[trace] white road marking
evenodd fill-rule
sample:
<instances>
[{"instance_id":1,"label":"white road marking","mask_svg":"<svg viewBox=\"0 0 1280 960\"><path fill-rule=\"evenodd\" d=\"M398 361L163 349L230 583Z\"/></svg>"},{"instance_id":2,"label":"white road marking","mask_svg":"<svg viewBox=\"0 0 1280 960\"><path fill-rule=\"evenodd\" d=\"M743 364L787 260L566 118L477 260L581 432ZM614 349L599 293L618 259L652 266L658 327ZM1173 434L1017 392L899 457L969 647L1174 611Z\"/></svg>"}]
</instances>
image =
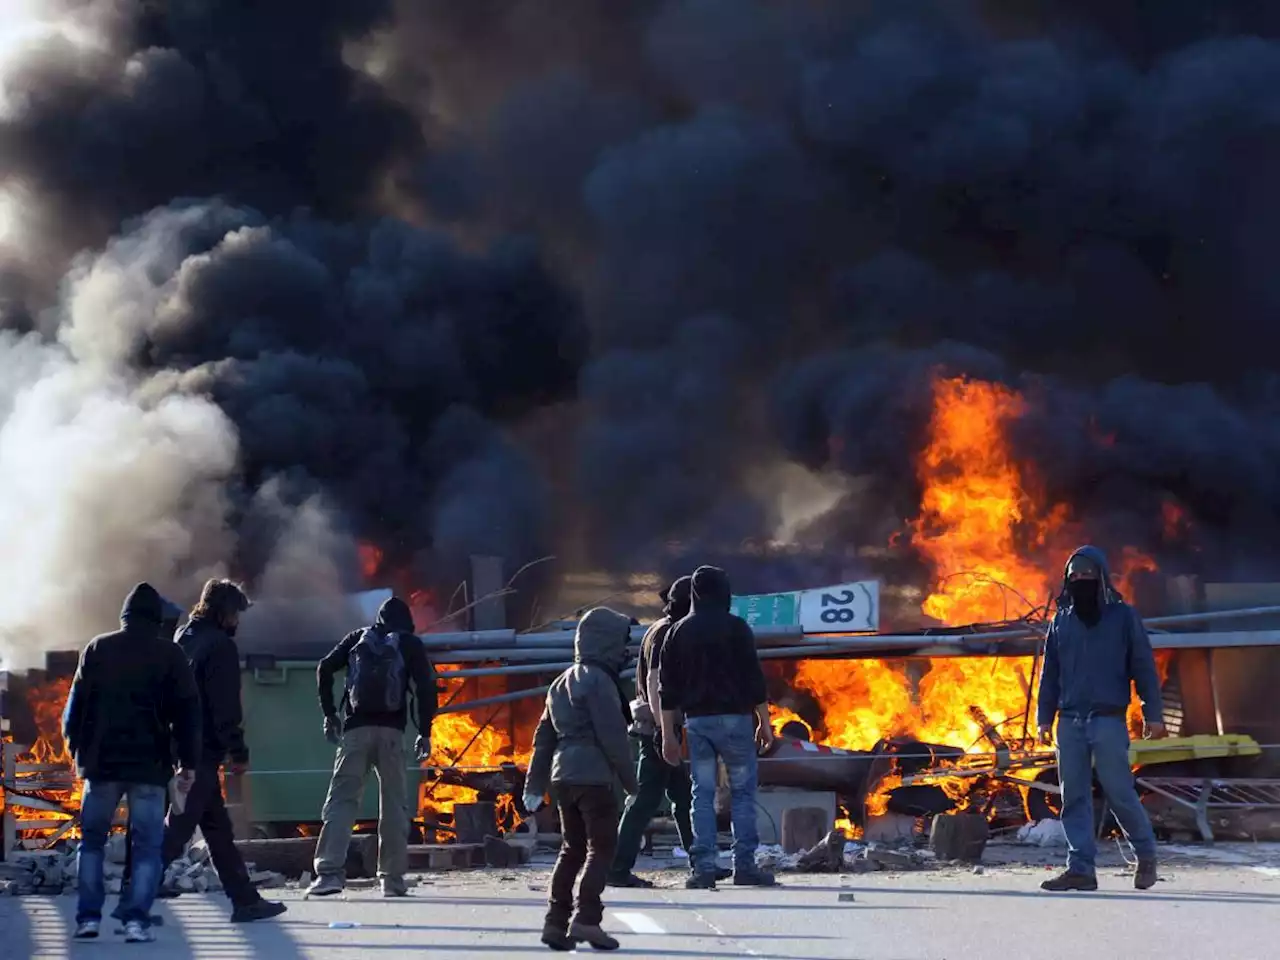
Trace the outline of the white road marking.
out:
<instances>
[{"instance_id":1,"label":"white road marking","mask_svg":"<svg viewBox=\"0 0 1280 960\"><path fill-rule=\"evenodd\" d=\"M633 933L651 935L666 935L665 929L654 920L646 914L635 912L623 912L611 911L612 915L619 921L629 928Z\"/></svg>"}]
</instances>

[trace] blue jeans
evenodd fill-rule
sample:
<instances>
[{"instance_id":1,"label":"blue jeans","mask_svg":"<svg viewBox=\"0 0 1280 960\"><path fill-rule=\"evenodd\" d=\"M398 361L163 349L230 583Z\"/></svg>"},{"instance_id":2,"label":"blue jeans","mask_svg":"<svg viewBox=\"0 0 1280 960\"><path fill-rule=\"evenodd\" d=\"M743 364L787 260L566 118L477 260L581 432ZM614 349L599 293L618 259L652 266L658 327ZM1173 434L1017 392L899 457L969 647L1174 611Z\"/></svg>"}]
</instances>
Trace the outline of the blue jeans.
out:
<instances>
[{"instance_id":1,"label":"blue jeans","mask_svg":"<svg viewBox=\"0 0 1280 960\"><path fill-rule=\"evenodd\" d=\"M91 920L100 921L106 894L104 882L104 851L114 815L122 797L127 795L132 829L132 875L122 913L124 922L135 920L148 927L153 901L161 880L161 854L166 806L166 788L162 786L96 780L86 781L81 809L82 840L78 855L78 896L77 923Z\"/></svg>"},{"instance_id":2,"label":"blue jeans","mask_svg":"<svg viewBox=\"0 0 1280 960\"><path fill-rule=\"evenodd\" d=\"M1068 844L1067 868L1070 872L1088 875L1095 874L1096 844L1092 781L1095 772L1109 806L1140 859L1155 859L1156 841L1150 821L1137 795L1129 762L1129 737L1125 717L1093 715L1087 718L1062 715L1057 728L1057 751L1063 802L1062 821Z\"/></svg>"},{"instance_id":3,"label":"blue jeans","mask_svg":"<svg viewBox=\"0 0 1280 960\"><path fill-rule=\"evenodd\" d=\"M717 862L715 798L717 782L717 758L723 761L727 769L730 786L734 871L750 871L755 869L755 853L759 843L755 797L757 786L757 757L755 743L755 716L734 714L692 717L686 719L685 728L688 741L692 782L692 818L694 843L690 853L694 872L698 874L715 873Z\"/></svg>"}]
</instances>

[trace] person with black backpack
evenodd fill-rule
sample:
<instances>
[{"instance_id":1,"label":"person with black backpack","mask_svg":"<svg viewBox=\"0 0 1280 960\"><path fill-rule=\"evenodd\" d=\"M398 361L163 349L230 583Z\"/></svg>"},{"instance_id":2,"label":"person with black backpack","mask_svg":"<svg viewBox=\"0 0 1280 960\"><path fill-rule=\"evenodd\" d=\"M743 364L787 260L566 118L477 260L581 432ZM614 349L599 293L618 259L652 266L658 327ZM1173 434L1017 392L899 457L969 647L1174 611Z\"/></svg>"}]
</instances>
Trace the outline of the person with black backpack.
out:
<instances>
[{"instance_id":1,"label":"person with black backpack","mask_svg":"<svg viewBox=\"0 0 1280 960\"><path fill-rule=\"evenodd\" d=\"M403 742L409 713L410 685L416 698L418 735L415 752L419 761L430 755L430 729L438 705L434 669L415 631L411 612L402 599L391 597L380 607L375 624L349 633L318 665L317 678L326 738L337 746L334 771L322 813L323 827L317 844L314 864L317 878L307 892L314 897L336 894L344 889L348 846L369 771L377 773L380 792L378 875L384 897L406 897L407 846L411 819ZM340 715L333 698L333 679L339 670L347 671Z\"/></svg>"}]
</instances>

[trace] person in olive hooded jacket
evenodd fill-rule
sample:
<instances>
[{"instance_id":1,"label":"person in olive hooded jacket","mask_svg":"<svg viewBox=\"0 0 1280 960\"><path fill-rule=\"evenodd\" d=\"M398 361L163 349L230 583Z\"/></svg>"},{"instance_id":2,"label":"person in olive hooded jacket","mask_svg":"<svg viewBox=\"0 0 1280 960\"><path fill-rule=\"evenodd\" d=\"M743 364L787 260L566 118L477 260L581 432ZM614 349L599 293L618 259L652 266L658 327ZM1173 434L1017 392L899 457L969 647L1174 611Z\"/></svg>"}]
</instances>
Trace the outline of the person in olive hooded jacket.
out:
<instances>
[{"instance_id":1,"label":"person in olive hooded jacket","mask_svg":"<svg viewBox=\"0 0 1280 960\"><path fill-rule=\"evenodd\" d=\"M575 663L551 684L534 740L534 750L525 786L525 806L533 813L540 805L549 784L561 818L562 845L551 880L549 902L541 942L555 950L571 950L581 940L598 949L617 949L619 942L602 931L603 906L601 898L616 846L618 804L613 785L620 779L628 794L636 792L636 778L627 731L629 721L619 683L631 627L630 618L605 607L590 609L578 624L575 640ZM580 872L581 877L575 911L573 888Z\"/></svg>"}]
</instances>

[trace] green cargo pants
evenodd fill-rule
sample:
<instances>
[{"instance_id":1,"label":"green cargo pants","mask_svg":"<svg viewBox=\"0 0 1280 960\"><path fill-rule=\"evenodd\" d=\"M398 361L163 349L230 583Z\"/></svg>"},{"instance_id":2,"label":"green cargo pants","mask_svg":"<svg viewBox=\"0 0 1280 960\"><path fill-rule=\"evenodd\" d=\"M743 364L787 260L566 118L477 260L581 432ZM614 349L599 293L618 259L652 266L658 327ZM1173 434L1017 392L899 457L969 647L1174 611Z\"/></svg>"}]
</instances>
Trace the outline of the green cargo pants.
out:
<instances>
[{"instance_id":1,"label":"green cargo pants","mask_svg":"<svg viewBox=\"0 0 1280 960\"><path fill-rule=\"evenodd\" d=\"M381 726L362 726L344 732L336 753L335 767L322 813L323 825L317 845L314 865L317 876L344 876L348 847L369 772L375 771L379 780L378 876L385 882L402 885L407 866L407 850L410 821L403 730Z\"/></svg>"}]
</instances>

